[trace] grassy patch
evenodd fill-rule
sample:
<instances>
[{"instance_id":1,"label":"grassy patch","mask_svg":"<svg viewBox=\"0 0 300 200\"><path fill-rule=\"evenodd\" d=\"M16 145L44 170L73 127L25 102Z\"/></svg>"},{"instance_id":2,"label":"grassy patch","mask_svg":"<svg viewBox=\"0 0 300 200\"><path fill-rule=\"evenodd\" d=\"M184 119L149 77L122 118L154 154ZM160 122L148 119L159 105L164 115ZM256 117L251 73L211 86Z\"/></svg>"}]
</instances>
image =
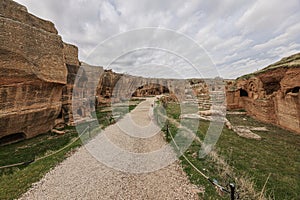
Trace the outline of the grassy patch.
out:
<instances>
[{"instance_id":1,"label":"grassy patch","mask_svg":"<svg viewBox=\"0 0 300 200\"><path fill-rule=\"evenodd\" d=\"M67 152L69 152L73 149L81 145L80 140L78 140L70 146L59 153L47 158L33 163L27 166L13 167L12 168L0 169L0 199L14 199L18 197L23 193L28 190L31 184L39 180L43 175L60 162L67 156ZM77 137L78 135L74 128L68 127L68 131L63 135L54 135L50 133L46 133L38 136L37 137L9 145L0 147L0 166L7 165L21 162L25 162L36 158L41 157L49 153L57 150L66 145L73 139Z\"/></svg>"},{"instance_id":2,"label":"grassy patch","mask_svg":"<svg viewBox=\"0 0 300 200\"><path fill-rule=\"evenodd\" d=\"M240 137L232 131L224 128L221 136L215 148L218 158L209 155L204 159L199 159L197 156L201 146L198 142L194 142L184 154L198 169L202 170L212 178L215 179L224 186L231 182L235 183L241 195L242 199L257 199L265 183L268 176L270 175L264 194L264 198L275 199L297 199L300 195L300 145L300 136L275 126L257 121L250 117L237 115L228 115L227 117L234 125L253 126L258 127L262 126L266 127L269 131L253 131L262 137L262 141L253 140ZM184 169L189 176L192 183L205 187L204 199L229 199L228 195L223 197L218 194L213 186L197 172L181 157L182 165ZM167 113L169 117L179 120L178 115L180 111L179 107L170 103L167 107ZM210 122L200 120L199 127L197 133L198 137L203 140ZM171 132L176 133L176 127L170 126ZM225 165L220 164L219 158L224 160ZM167 136L169 142L171 138Z\"/></svg>"},{"instance_id":3,"label":"grassy patch","mask_svg":"<svg viewBox=\"0 0 300 200\"><path fill-rule=\"evenodd\" d=\"M212 184L195 170L186 160L182 155L179 159L180 159L184 170L187 174L189 178L192 183L201 187L205 187L205 191L203 194L199 194L200 198L203 199L215 200L222 199L228 199L228 196L220 196L217 191ZM188 160L192 162L197 168L203 171L213 179L220 180L221 176L218 176L217 170L219 172L219 167L215 163L210 157L206 157L205 159L199 160L197 154L201 147L195 140L184 154ZM180 105L175 103L169 103L166 108L167 116L179 122ZM166 133L166 138L167 142L171 142L172 140L170 135L171 133L174 138L178 129L176 125L175 125L170 122L167 122L170 131L168 134L166 126L161 129ZM204 121L201 121L198 131L198 133L205 133L208 127L208 123ZM175 145L173 150L177 151ZM196 120L194 124L199 124ZM193 123L188 124L192 125Z\"/></svg>"},{"instance_id":4,"label":"grassy patch","mask_svg":"<svg viewBox=\"0 0 300 200\"><path fill-rule=\"evenodd\" d=\"M300 196L300 148L300 136L275 126L257 121L250 117L244 116L242 119L240 116L232 115L227 115L228 119L235 125L257 126L264 126L270 131L253 131L262 137L262 141L251 140L239 137L235 133L225 128L217 146L220 154L226 158L231 166L234 166L235 170L240 174L246 173L253 178L257 190L261 190L269 174L271 173L267 186L266 195L271 197L273 199L294 199Z\"/></svg>"}]
</instances>

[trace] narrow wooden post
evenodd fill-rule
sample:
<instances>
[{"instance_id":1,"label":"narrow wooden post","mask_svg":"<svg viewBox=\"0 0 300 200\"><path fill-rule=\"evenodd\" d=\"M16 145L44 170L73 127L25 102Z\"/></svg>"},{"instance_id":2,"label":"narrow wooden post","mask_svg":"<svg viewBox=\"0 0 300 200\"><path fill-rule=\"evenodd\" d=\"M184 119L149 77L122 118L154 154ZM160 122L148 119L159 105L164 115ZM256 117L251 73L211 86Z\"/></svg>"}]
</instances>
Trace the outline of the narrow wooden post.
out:
<instances>
[{"instance_id":1,"label":"narrow wooden post","mask_svg":"<svg viewBox=\"0 0 300 200\"><path fill-rule=\"evenodd\" d=\"M232 183L230 183L229 186L230 186L231 200L234 200L235 198L234 193L235 195L235 185Z\"/></svg>"}]
</instances>

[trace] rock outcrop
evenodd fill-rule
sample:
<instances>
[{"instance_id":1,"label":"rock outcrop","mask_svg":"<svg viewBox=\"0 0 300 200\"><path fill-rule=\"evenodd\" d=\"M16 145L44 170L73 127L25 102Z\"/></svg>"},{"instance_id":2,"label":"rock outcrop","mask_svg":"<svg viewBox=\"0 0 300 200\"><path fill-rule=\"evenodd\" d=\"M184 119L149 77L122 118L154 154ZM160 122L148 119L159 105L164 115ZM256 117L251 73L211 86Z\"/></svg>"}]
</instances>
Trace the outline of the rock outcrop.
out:
<instances>
[{"instance_id":1,"label":"rock outcrop","mask_svg":"<svg viewBox=\"0 0 300 200\"><path fill-rule=\"evenodd\" d=\"M68 71L67 78L67 84L63 86L62 101L62 115L60 116L66 124L71 125L73 124L72 100L73 86L75 82L76 76L81 64L78 59L78 49L76 46L69 44L64 43L64 53L67 70Z\"/></svg>"},{"instance_id":2,"label":"rock outcrop","mask_svg":"<svg viewBox=\"0 0 300 200\"><path fill-rule=\"evenodd\" d=\"M63 43L61 37L58 35L53 23L40 19L28 13L26 8L10 0L1 0L0 5L0 104L0 138L10 137L9 135L28 138L47 131L51 129L55 124L55 120L60 113L62 104L61 99L62 90L67 81L67 70L65 64L63 49Z\"/></svg>"},{"instance_id":3,"label":"rock outcrop","mask_svg":"<svg viewBox=\"0 0 300 200\"><path fill-rule=\"evenodd\" d=\"M227 81L227 99L228 109L245 109L248 114L262 121L280 126L298 133L300 133L300 91L300 53L287 57L280 61L261 70L253 74L243 76L235 81Z\"/></svg>"},{"instance_id":4,"label":"rock outcrop","mask_svg":"<svg viewBox=\"0 0 300 200\"><path fill-rule=\"evenodd\" d=\"M116 73L111 70L105 70L103 74L101 75L97 88L97 94L96 96L97 100L97 104L102 105L109 104L111 103L111 99L113 92L113 90L119 79L124 75Z\"/></svg>"}]
</instances>

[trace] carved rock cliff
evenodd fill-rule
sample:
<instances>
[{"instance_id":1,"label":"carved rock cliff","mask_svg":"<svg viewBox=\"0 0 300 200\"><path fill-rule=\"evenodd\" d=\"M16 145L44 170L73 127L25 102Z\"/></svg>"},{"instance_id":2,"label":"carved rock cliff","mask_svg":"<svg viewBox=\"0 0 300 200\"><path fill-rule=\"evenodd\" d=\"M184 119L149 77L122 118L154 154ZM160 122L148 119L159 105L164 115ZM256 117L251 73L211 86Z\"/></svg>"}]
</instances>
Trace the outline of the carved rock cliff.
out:
<instances>
[{"instance_id":1,"label":"carved rock cliff","mask_svg":"<svg viewBox=\"0 0 300 200\"><path fill-rule=\"evenodd\" d=\"M227 103L229 109L245 109L248 114L262 121L278 125L284 128L300 133L300 57L300 53L299 53L283 59L255 73L241 77L235 81L227 81Z\"/></svg>"},{"instance_id":2,"label":"carved rock cliff","mask_svg":"<svg viewBox=\"0 0 300 200\"><path fill-rule=\"evenodd\" d=\"M12 135L28 138L47 131L53 127L56 119L60 112L62 104L61 99L62 90L67 81L67 71L65 65L63 50L63 43L61 37L58 35L53 23L40 19L28 13L26 8L10 0L1 0L0 5L0 104L0 138Z\"/></svg>"}]
</instances>

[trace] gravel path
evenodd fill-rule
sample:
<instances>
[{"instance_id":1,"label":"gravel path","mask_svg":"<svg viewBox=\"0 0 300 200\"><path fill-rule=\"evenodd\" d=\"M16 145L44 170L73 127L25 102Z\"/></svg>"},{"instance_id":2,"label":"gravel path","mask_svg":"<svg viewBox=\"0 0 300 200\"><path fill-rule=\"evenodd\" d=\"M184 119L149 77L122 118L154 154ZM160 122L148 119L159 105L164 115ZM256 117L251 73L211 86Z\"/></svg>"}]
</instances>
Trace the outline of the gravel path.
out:
<instances>
[{"instance_id":1,"label":"gravel path","mask_svg":"<svg viewBox=\"0 0 300 200\"><path fill-rule=\"evenodd\" d=\"M60 199L156 199L198 199L198 194L200 190L189 182L187 176L183 171L178 161L163 168L149 173L132 173L124 172L108 167L100 162L91 155L85 147L81 147L71 156L45 175L43 179L33 185L31 189L20 198L21 200ZM99 135L105 135L112 143L121 148L134 153L143 153L155 151L166 144L160 131L155 134L145 131L150 129L151 125L151 104L154 99L148 99L136 107L131 113L120 120L120 124L116 124L109 127ZM132 130L127 126L121 126L128 124L129 119L135 122L139 128L142 124L146 129L138 129ZM128 168L138 168L135 161L127 163ZM89 143L92 147L98 143L97 137ZM137 138L137 134L142 134L142 138ZM131 131L129 135L123 132ZM149 164L153 161L148 160Z\"/></svg>"}]
</instances>

